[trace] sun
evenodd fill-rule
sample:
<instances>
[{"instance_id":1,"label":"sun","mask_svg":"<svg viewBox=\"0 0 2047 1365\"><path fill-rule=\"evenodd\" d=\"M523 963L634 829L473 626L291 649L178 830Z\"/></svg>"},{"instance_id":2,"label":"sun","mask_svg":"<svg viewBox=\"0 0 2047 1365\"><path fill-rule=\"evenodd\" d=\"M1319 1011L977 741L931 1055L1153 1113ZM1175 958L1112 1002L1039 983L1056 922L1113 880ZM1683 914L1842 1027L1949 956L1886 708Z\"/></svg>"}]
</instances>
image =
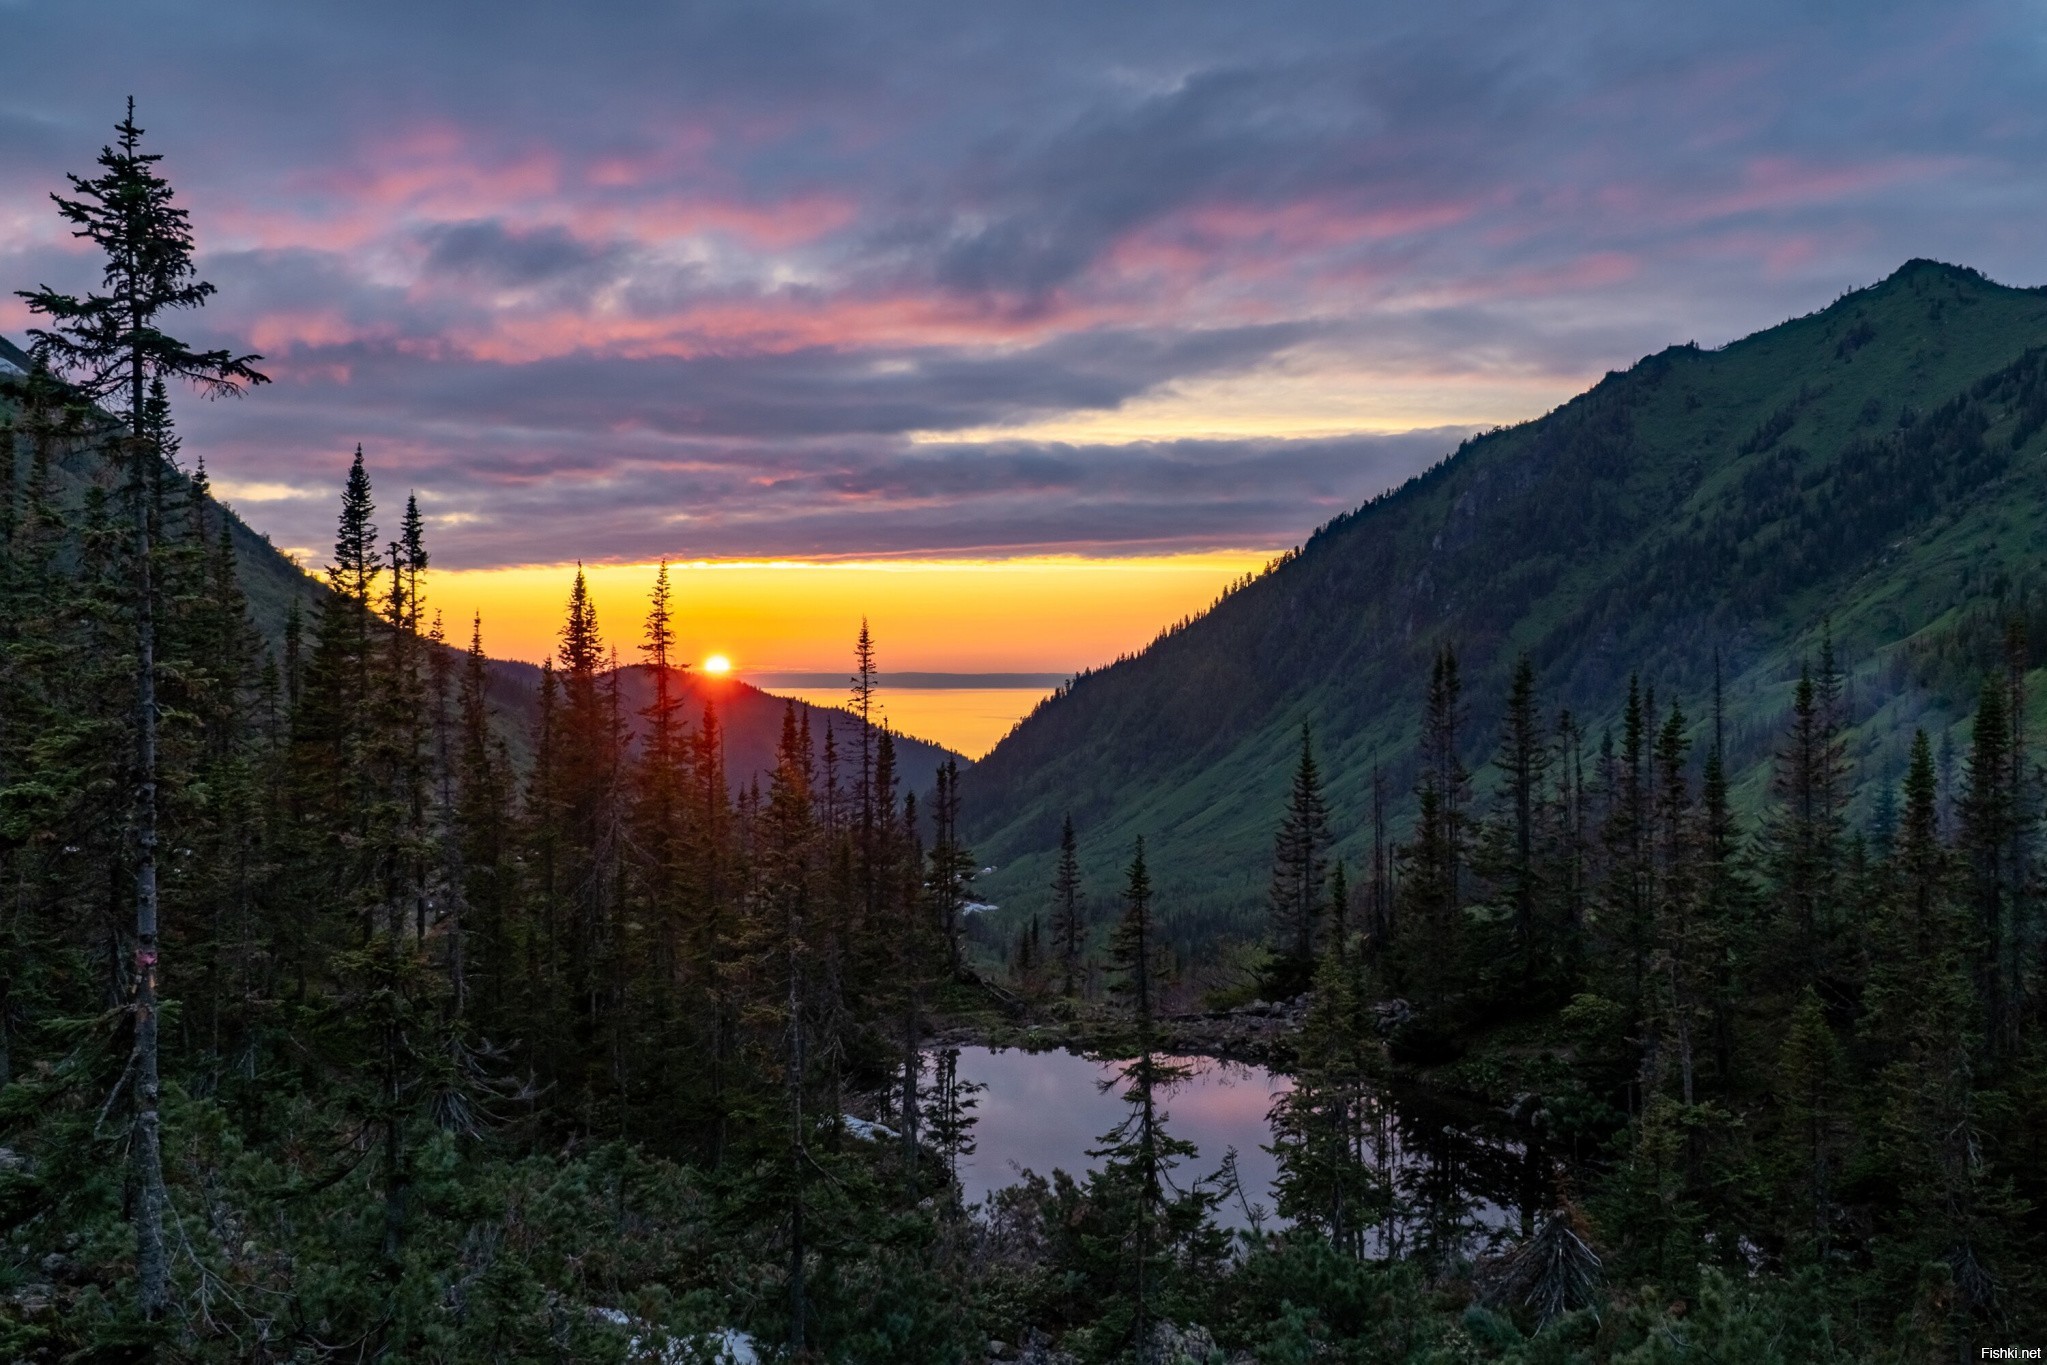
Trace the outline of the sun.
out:
<instances>
[{"instance_id":1,"label":"sun","mask_svg":"<svg viewBox=\"0 0 2047 1365\"><path fill-rule=\"evenodd\" d=\"M722 676L729 673L732 667L731 661L725 654L712 654L703 661L702 668L705 673L716 676Z\"/></svg>"}]
</instances>

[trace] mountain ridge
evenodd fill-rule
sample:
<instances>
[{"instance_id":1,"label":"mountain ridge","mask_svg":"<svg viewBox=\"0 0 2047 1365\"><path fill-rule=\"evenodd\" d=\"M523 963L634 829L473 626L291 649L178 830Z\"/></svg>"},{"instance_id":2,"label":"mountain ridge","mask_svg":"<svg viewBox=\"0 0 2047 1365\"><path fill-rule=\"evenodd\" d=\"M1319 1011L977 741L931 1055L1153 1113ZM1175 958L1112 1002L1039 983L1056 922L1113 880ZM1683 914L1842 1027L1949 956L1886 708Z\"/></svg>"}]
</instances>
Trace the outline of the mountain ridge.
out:
<instances>
[{"instance_id":1,"label":"mountain ridge","mask_svg":"<svg viewBox=\"0 0 2047 1365\"><path fill-rule=\"evenodd\" d=\"M234 544L237 570L253 624L273 652L282 644L287 614L295 601L311 621L315 602L328 590L321 580L248 523L233 507L208 493L208 507L228 528ZM713 679L678 669L678 684L687 699L689 723L696 724L705 700L716 700L725 734L728 781L736 793L773 770L786 700L738 679ZM497 733L523 767L537 713L540 667L526 662L490 659L488 693ZM920 792L931 786L937 768L950 758L967 767L972 761L928 740L900 735L895 738L905 785ZM88 445L72 441L52 462L62 497L79 498L87 485L103 477L98 456ZM0 370L0 418L15 411L8 394L31 364L28 355L0 336L0 359L10 368ZM849 735L856 722L845 708L816 706L799 700L792 703L811 720L814 744L821 754L825 726L830 722ZM643 665L624 668L622 704L630 720L637 725L639 709L652 699ZM191 476L180 470L171 476L189 489Z\"/></svg>"},{"instance_id":2,"label":"mountain ridge","mask_svg":"<svg viewBox=\"0 0 2047 1365\"><path fill-rule=\"evenodd\" d=\"M1945 631L1977 641L1984 607L2010 594L2027 603L2025 561L2047 546L2037 511L2047 500L2047 384L2039 348L2047 339L2047 290L2007 288L1968 268L1915 259L1879 283L1712 351L1687 344L1652 353L1540 417L1472 438L1427 471L1326 524L1269 569L1131 658L1080 677L1028 717L962 780L966 830L994 872L983 889L1019 916L1044 907L1061 817L1072 811L1092 883L1105 888L1140 833L1182 942L1259 933L1271 839L1302 722L1313 724L1345 855L1362 851L1374 767L1399 801L1409 782L1420 685L1436 648L1451 643L1467 665L1466 763L1481 766L1514 657L1531 655L1549 708L1566 703L1596 728L1616 715L1631 671L1702 716L1718 655L1727 675L1733 758L1745 800L1760 801L1769 746L1798 664L1831 623L1864 706L1850 744L1886 772L1901 760L1900 721L1923 714L1941 723L1964 709ZM1997 489L2010 485L2023 512L1996 538Z\"/></svg>"}]
</instances>

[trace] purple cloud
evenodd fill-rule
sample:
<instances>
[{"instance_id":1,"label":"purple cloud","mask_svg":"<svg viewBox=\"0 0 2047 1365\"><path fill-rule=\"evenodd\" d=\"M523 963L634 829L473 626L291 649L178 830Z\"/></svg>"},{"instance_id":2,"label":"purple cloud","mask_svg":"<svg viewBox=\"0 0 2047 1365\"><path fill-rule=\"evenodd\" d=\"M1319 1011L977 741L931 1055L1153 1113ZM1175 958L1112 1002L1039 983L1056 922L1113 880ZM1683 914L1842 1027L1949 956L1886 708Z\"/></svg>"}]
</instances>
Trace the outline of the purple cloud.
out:
<instances>
[{"instance_id":1,"label":"purple cloud","mask_svg":"<svg viewBox=\"0 0 2047 1365\"><path fill-rule=\"evenodd\" d=\"M1758 2L1654 11L1618 0L1544 7L1470 1L1426 11L1388 3L896 3L500 4L490 15L394 3L141 10L103 0L45 6L0 3L0 289L84 283L90 272L46 201L65 171L86 169L128 92L196 218L207 273L222 289L199 339L264 351L279 382L243 404L185 406L188 441L281 542L322 544L341 463L356 441L438 508L440 563L481 565L576 555L1135 551L1281 543L1442 453L1466 426L1539 412L1598 374L1673 340L1721 341L1817 306L1917 255L1962 261L2016 283L2036 277L2047 122L2035 98L2044 59L2027 10L2003 0L1791 8ZM1307 423L1270 398L1271 433L1204 439L1228 404L1265 385L1338 414ZM1142 410L1151 441L1052 440L1045 429ZM1406 436L1318 434L1401 424ZM10 296L0 333L28 323Z\"/></svg>"}]
</instances>

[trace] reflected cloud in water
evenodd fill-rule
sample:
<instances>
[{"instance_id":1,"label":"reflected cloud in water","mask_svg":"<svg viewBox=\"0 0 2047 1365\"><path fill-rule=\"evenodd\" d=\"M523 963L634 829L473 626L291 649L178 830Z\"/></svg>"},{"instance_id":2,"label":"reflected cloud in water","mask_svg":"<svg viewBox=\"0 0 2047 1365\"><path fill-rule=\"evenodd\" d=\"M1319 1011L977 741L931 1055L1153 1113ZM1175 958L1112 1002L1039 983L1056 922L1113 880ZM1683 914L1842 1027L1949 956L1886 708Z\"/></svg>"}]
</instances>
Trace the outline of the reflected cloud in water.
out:
<instances>
[{"instance_id":1,"label":"reflected cloud in water","mask_svg":"<svg viewBox=\"0 0 2047 1365\"><path fill-rule=\"evenodd\" d=\"M1371 1254L1457 1255L1481 1251L1529 1230L1533 1216L1555 1200L1551 1159L1477 1115L1390 1091L1377 1098L1378 1137L1368 1145L1391 1193L1392 1214L1367 1242ZM1093 1059L1064 1051L1033 1052L972 1047L958 1049L958 1080L978 1086L973 1154L960 1159L959 1172L965 1198L971 1206L1030 1171L1045 1176L1060 1168L1079 1179L1102 1163L1087 1154L1126 1117L1121 1061ZM1199 1150L1173 1174L1181 1188L1218 1172L1234 1149L1239 1193L1217 1208L1218 1220L1230 1228L1250 1228L1254 1210L1266 1228L1276 1227L1274 1184L1279 1171L1268 1117L1274 1102L1291 1088L1290 1077L1256 1066L1202 1057L1165 1059L1187 1071L1165 1094L1166 1128Z\"/></svg>"}]
</instances>

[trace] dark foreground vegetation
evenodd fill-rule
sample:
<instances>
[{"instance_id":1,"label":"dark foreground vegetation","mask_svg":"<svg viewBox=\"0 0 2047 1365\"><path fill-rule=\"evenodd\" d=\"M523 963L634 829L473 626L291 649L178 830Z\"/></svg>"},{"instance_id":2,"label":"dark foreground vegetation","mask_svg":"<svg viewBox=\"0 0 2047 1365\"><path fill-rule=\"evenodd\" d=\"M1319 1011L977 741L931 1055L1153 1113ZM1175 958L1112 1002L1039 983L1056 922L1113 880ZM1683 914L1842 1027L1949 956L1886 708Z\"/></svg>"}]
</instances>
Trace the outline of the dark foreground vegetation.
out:
<instances>
[{"instance_id":1,"label":"dark foreground vegetation","mask_svg":"<svg viewBox=\"0 0 2047 1365\"><path fill-rule=\"evenodd\" d=\"M103 295L38 294L37 370L0 388L0 1356L36 1360L685 1360L743 1350L828 1361L981 1361L995 1338L1042 1360L1952 1361L1971 1342L2040 1339L2040 1155L2046 1132L2038 772L2028 753L2022 666L1986 679L1968 753L1945 770L1923 737L1851 830L1838 672L1824 651L1802 677L1764 822L1746 829L1729 804L1719 734L1636 688L1611 742L1547 715L1522 670L1483 796L1459 760L1465 716L1455 656L1440 654L1429 680L1410 831L1377 832L1360 874L1328 863L1331 823L1306 735L1275 862L1267 992L1313 988L1294 1091L1274 1118L1287 1229L1232 1241L1166 1116L1174 1068L1155 1048L1167 964L1143 845L1131 849L1112 908L1090 916L1070 838L1048 924L1007 988L981 982L963 929L976 863L958 837L958 773L906 791L885 729L809 734L791 708L770 780L730 790L713 710L685 714L670 683L676 606L659 580L639 639L652 697L631 717L580 583L519 764L490 716L479 624L453 649L432 612L423 516L409 500L387 538L358 458L315 609L260 632L202 470L181 471L168 386L253 386L260 358L188 351L161 329L209 292L191 275L189 231L131 122L60 205L108 259ZM961 1209L949 1162L973 1142L971 1097L920 1058L930 1021L999 1001L1057 1013L1097 968L1130 1043L1127 1121L1103 1137L1096 1174L1026 1181L979 1211ZM1379 1258L1369 1233L1397 1196L1374 1160L1375 1089L1395 1063L1503 1094L1569 1178L1512 1255L1475 1262L1453 1238ZM852 707L870 704L874 644L861 638ZM60 490L57 467L97 471Z\"/></svg>"}]
</instances>

